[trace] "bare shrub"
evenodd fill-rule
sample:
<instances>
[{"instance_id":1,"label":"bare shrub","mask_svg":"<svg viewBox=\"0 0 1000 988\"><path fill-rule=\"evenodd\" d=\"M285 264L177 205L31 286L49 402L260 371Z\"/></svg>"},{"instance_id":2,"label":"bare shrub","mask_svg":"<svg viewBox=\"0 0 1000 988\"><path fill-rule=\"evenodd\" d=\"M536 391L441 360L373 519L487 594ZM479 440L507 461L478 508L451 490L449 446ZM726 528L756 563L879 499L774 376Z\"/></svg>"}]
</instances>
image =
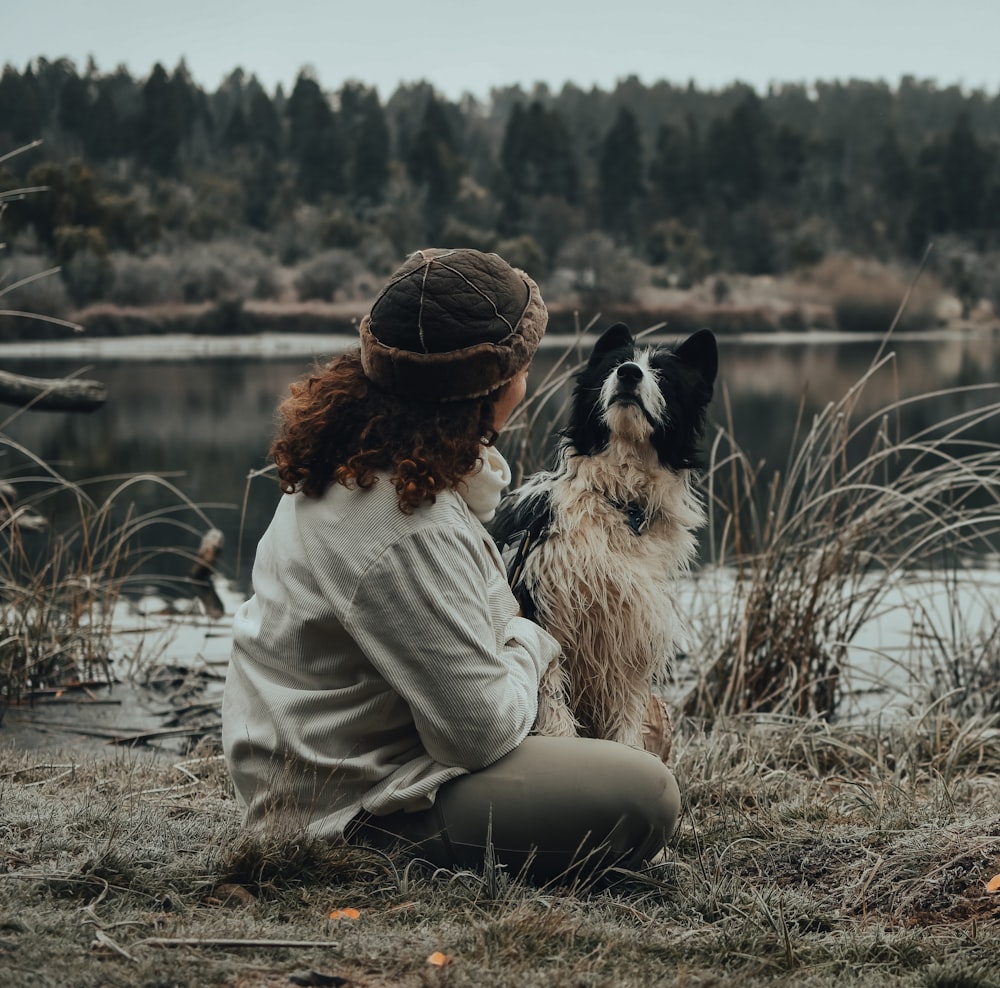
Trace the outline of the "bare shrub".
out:
<instances>
[{"instance_id":1,"label":"bare shrub","mask_svg":"<svg viewBox=\"0 0 1000 988\"><path fill-rule=\"evenodd\" d=\"M293 265L322 249L325 230L325 216L317 206L302 205L295 209L293 214L280 221L273 231L272 236L278 258L282 264Z\"/></svg>"},{"instance_id":2,"label":"bare shrub","mask_svg":"<svg viewBox=\"0 0 1000 988\"><path fill-rule=\"evenodd\" d=\"M257 300L272 299L278 298L282 291L282 284L278 269L275 265L269 265L258 273L254 282L252 292L252 297Z\"/></svg>"},{"instance_id":3,"label":"bare shrub","mask_svg":"<svg viewBox=\"0 0 1000 988\"><path fill-rule=\"evenodd\" d=\"M655 223L649 233L647 248L653 263L665 269L665 283L688 289L708 276L713 267L713 255L705 244L700 231L686 226L675 218Z\"/></svg>"},{"instance_id":4,"label":"bare shrub","mask_svg":"<svg viewBox=\"0 0 1000 988\"><path fill-rule=\"evenodd\" d=\"M936 272L940 273L960 304L962 318L995 321L1000 311L1000 250L975 250L965 241L957 237L942 236L936 239L934 252L931 257L930 262Z\"/></svg>"},{"instance_id":5,"label":"bare shrub","mask_svg":"<svg viewBox=\"0 0 1000 988\"><path fill-rule=\"evenodd\" d=\"M365 271L354 253L343 249L335 248L323 252L304 264L296 277L294 285L300 299L304 301L314 299L332 302L338 294L350 297L354 294L354 281Z\"/></svg>"},{"instance_id":6,"label":"bare shrub","mask_svg":"<svg viewBox=\"0 0 1000 988\"><path fill-rule=\"evenodd\" d=\"M876 260L832 254L810 271L805 279L832 305L838 329L852 332L885 333L891 326L901 299L907 290L908 276L903 270ZM928 274L923 274L898 324L900 329L911 330L925 329L937 323L936 308L942 294L940 280Z\"/></svg>"},{"instance_id":7,"label":"bare shrub","mask_svg":"<svg viewBox=\"0 0 1000 988\"><path fill-rule=\"evenodd\" d=\"M557 256L556 266L566 270L570 276L572 288L583 302L595 305L632 302L642 277L642 267L627 248L617 247L611 239L603 233L592 231L573 238L564 245Z\"/></svg>"},{"instance_id":8,"label":"bare shrub","mask_svg":"<svg viewBox=\"0 0 1000 988\"><path fill-rule=\"evenodd\" d=\"M554 260L563 246L574 237L579 235L585 227L582 209L569 203L560 196L543 196L536 201L528 216L523 220L523 232L533 237L541 247L548 262Z\"/></svg>"},{"instance_id":9,"label":"bare shrub","mask_svg":"<svg viewBox=\"0 0 1000 988\"><path fill-rule=\"evenodd\" d=\"M169 258L163 254L141 257L125 253L112 254L113 278L109 293L110 300L118 305L131 306L153 305L168 302L179 302L183 300L183 292L176 268Z\"/></svg>"},{"instance_id":10,"label":"bare shrub","mask_svg":"<svg viewBox=\"0 0 1000 988\"><path fill-rule=\"evenodd\" d=\"M115 277L107 254L101 254L89 249L84 249L75 253L62 267L62 278L74 303L80 306L104 297Z\"/></svg>"},{"instance_id":11,"label":"bare shrub","mask_svg":"<svg viewBox=\"0 0 1000 988\"><path fill-rule=\"evenodd\" d=\"M198 303L230 298L265 297L276 292L275 263L257 247L233 241L221 241L209 244L194 244L168 254L160 253L145 257L122 253L113 255L114 280L109 293L111 302L127 306L155 305L170 302Z\"/></svg>"},{"instance_id":12,"label":"bare shrub","mask_svg":"<svg viewBox=\"0 0 1000 988\"><path fill-rule=\"evenodd\" d=\"M375 231L370 233L361 243L355 253L361 263L380 285L383 279L393 272L398 266L402 260L391 241L380 232Z\"/></svg>"},{"instance_id":13,"label":"bare shrub","mask_svg":"<svg viewBox=\"0 0 1000 988\"><path fill-rule=\"evenodd\" d=\"M63 318L70 310L70 300L64 284L47 258L36 255L17 255L6 261L0 276L0 289L4 299L3 307L48 316Z\"/></svg>"},{"instance_id":14,"label":"bare shrub","mask_svg":"<svg viewBox=\"0 0 1000 988\"><path fill-rule=\"evenodd\" d=\"M456 217L449 217L445 222L440 234L440 242L450 246L471 248L486 252L497 250L497 234L492 230L475 226Z\"/></svg>"},{"instance_id":15,"label":"bare shrub","mask_svg":"<svg viewBox=\"0 0 1000 988\"><path fill-rule=\"evenodd\" d=\"M254 295L259 279L273 270L273 262L257 247L230 240L226 240L203 244L198 244L175 254L184 302L194 303L230 297L248 298Z\"/></svg>"},{"instance_id":16,"label":"bare shrub","mask_svg":"<svg viewBox=\"0 0 1000 988\"><path fill-rule=\"evenodd\" d=\"M523 235L518 237L501 240L496 247L496 252L510 264L525 271L538 280L547 267L544 251L531 235Z\"/></svg>"}]
</instances>

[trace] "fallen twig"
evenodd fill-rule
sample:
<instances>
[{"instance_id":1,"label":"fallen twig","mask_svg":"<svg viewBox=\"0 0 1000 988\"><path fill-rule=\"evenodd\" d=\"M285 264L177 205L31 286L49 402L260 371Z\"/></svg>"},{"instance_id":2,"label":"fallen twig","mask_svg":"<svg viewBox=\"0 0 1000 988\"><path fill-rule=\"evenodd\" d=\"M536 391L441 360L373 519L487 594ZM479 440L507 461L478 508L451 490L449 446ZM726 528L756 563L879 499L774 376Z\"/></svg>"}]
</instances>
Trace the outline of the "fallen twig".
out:
<instances>
[{"instance_id":1,"label":"fallen twig","mask_svg":"<svg viewBox=\"0 0 1000 988\"><path fill-rule=\"evenodd\" d=\"M189 728L169 727L149 730L123 735L118 735L108 738L108 743L118 745L140 745L158 739L187 737L206 733L206 728L202 727Z\"/></svg>"},{"instance_id":2,"label":"fallen twig","mask_svg":"<svg viewBox=\"0 0 1000 988\"><path fill-rule=\"evenodd\" d=\"M193 937L189 938L147 938L136 942L132 947L147 946L164 948L185 947L255 948L330 948L339 949L339 942L329 941L223 938L206 938Z\"/></svg>"},{"instance_id":3,"label":"fallen twig","mask_svg":"<svg viewBox=\"0 0 1000 988\"><path fill-rule=\"evenodd\" d=\"M126 959L134 962L135 958L110 937L98 928L95 932L95 939L91 949L100 950L106 950L116 954Z\"/></svg>"}]
</instances>

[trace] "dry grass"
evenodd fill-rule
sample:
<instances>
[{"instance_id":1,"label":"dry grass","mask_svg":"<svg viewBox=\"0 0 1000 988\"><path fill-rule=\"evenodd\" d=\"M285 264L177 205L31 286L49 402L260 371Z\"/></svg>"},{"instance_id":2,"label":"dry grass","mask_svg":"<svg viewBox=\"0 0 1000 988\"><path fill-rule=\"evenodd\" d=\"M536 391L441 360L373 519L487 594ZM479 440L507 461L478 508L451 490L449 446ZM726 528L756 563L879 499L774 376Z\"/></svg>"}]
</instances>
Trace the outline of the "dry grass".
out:
<instances>
[{"instance_id":1,"label":"dry grass","mask_svg":"<svg viewBox=\"0 0 1000 988\"><path fill-rule=\"evenodd\" d=\"M881 736L809 721L740 717L718 723L710 733L684 722L678 734L676 769L686 799L682 822L663 862L642 873L612 875L604 889L534 888L496 871L440 872L379 852L313 842L299 834L245 835L219 755L208 753L171 765L126 755L100 761L58 756L42 761L0 749L0 966L19 982L40 985L280 985L313 971L363 986L685 985L995 985L995 927L1000 901L985 885L1000 869L1000 742L995 719L959 726L934 717L896 725ZM358 909L358 919L330 920L331 910ZM427 962L436 950L451 961L440 969Z\"/></svg>"},{"instance_id":2,"label":"dry grass","mask_svg":"<svg viewBox=\"0 0 1000 988\"><path fill-rule=\"evenodd\" d=\"M933 597L949 592L959 599L977 590L976 562L996 553L1000 519L1000 443L993 441L1000 412L997 384L948 390L876 403L875 412L859 413L865 391L892 393L894 356L886 351L888 334L866 373L840 400L830 403L807 423L800 417L786 463L768 475L740 449L724 393L726 426L716 435L706 484L714 518L709 540L714 564L733 574L732 595L714 603L696 650L709 660L686 704L688 714L706 716L750 710L833 716L843 697L841 675L850 647L861 628L877 617L890 594L903 592L914 570L923 573L923 591ZM973 649L981 680L984 667L996 675L1000 667L994 634ZM905 405L928 407L924 420L933 423L904 436L899 431L900 412ZM946 397L966 407L942 421L935 421L932 404ZM957 650L941 649L938 664L959 661Z\"/></svg>"},{"instance_id":3,"label":"dry grass","mask_svg":"<svg viewBox=\"0 0 1000 988\"><path fill-rule=\"evenodd\" d=\"M8 423L0 423L0 449L7 474L0 491L0 723L6 706L26 692L73 683L112 679L112 624L116 602L126 593L157 583L158 562L168 555L181 557L190 569L203 533L213 526L203 511L165 477L147 474L97 478L85 483L73 482L2 431ZM164 488L176 499L170 508L141 509L143 489L150 486ZM184 585L184 578L171 577L171 583Z\"/></svg>"}]
</instances>

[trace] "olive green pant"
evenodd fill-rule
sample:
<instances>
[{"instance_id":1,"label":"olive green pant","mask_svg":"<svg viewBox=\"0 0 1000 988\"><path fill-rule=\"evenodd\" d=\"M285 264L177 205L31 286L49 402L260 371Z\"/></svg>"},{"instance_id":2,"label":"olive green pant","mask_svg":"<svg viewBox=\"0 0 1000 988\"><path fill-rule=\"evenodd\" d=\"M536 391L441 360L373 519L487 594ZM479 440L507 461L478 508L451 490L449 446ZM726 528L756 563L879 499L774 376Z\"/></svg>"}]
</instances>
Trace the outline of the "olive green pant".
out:
<instances>
[{"instance_id":1,"label":"olive green pant","mask_svg":"<svg viewBox=\"0 0 1000 988\"><path fill-rule=\"evenodd\" d=\"M673 775L655 755L613 742L583 738L528 737L517 749L487 768L453 780L439 789L434 806L426 811L366 817L348 837L385 846L402 842L413 854L444 867L481 867L489 857L523 877L547 880L595 875L615 866L633 870L658 852L676 828L681 798Z\"/></svg>"}]
</instances>

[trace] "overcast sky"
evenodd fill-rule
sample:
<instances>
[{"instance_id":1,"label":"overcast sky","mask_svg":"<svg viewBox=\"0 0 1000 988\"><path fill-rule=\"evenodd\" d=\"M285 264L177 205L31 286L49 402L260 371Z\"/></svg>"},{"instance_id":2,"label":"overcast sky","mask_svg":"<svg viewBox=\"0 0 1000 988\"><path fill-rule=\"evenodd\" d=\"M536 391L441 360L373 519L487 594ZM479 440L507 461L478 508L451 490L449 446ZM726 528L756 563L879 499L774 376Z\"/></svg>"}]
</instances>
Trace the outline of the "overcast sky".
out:
<instances>
[{"instance_id":1,"label":"overcast sky","mask_svg":"<svg viewBox=\"0 0 1000 988\"><path fill-rule=\"evenodd\" d=\"M237 66L256 75L269 90L281 82L288 91L301 67L312 66L325 89L336 90L347 78L374 85L385 100L400 82L426 80L452 99L467 91L484 98L494 86L543 81L557 91L567 80L583 87L613 88L618 80L634 74L647 84L662 79L716 89L739 79L763 90L771 83L859 78L897 83L904 74L996 93L1000 90L1000 0L556 0L135 0L25 0L8 4L0 20L0 61L22 69L31 58L70 56L82 71L90 54L104 73L124 63L136 77L145 77L157 60L171 70L183 56L195 80L211 91Z\"/></svg>"}]
</instances>

